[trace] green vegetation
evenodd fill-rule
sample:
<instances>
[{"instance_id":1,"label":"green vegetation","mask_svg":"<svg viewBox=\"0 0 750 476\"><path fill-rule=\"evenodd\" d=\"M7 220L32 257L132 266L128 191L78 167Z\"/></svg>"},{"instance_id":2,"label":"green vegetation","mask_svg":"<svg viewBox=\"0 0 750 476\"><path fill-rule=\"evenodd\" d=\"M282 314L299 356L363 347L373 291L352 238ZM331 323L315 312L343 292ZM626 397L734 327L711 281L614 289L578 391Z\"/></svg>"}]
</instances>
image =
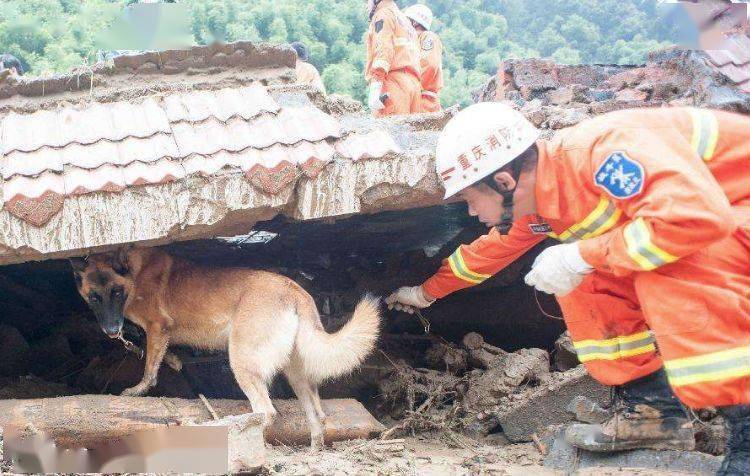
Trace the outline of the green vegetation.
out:
<instances>
[{"instance_id":1,"label":"green vegetation","mask_svg":"<svg viewBox=\"0 0 750 476\"><path fill-rule=\"evenodd\" d=\"M551 57L562 63L641 63L647 52L665 45L661 40L669 36L655 14L656 0L419 0L432 8L436 18L433 29L442 36L445 46L446 87L442 95L444 105L468 101L469 91L494 74L501 59L536 56ZM329 91L364 98L365 85L362 75L365 51L362 39L368 26L363 0L182 0L190 14L192 34L196 43L204 44L217 39L226 41L247 40L281 43L299 40L308 43L311 62L317 66ZM100 46L99 37L131 0L3 0L0 4L0 51L15 54L34 75L64 71L85 61L93 61ZM399 0L401 7L410 2Z\"/></svg>"}]
</instances>

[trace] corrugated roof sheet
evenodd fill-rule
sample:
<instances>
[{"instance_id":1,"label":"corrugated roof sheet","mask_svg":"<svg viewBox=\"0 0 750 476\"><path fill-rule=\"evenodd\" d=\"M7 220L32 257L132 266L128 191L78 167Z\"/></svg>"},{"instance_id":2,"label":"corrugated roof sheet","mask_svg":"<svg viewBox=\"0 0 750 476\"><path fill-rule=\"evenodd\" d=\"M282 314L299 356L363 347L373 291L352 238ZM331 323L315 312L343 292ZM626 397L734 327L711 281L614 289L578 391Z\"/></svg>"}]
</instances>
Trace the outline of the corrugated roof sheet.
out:
<instances>
[{"instance_id":1,"label":"corrugated roof sheet","mask_svg":"<svg viewBox=\"0 0 750 476\"><path fill-rule=\"evenodd\" d=\"M275 113L279 111L280 107L271 97L265 88L259 85L233 89L223 89L215 91L195 91L184 94L173 95L167 96L164 100L164 106L169 122L200 122L210 118L214 118L224 122L233 117L240 117L246 119L251 119L264 112Z\"/></svg>"},{"instance_id":2,"label":"corrugated roof sheet","mask_svg":"<svg viewBox=\"0 0 750 476\"><path fill-rule=\"evenodd\" d=\"M128 187L162 184L194 174L205 176L228 172L244 173L252 184L267 193L278 193L302 175L313 177L337 154L352 160L383 156L400 150L386 131L343 136L339 121L313 106L281 108L262 85L253 85L209 91L189 91L149 97L139 102L91 103L29 113L12 112L3 118L0 128L3 154L0 158L4 206L16 216L40 227L61 210L64 197L95 192L117 193Z\"/></svg>"}]
</instances>

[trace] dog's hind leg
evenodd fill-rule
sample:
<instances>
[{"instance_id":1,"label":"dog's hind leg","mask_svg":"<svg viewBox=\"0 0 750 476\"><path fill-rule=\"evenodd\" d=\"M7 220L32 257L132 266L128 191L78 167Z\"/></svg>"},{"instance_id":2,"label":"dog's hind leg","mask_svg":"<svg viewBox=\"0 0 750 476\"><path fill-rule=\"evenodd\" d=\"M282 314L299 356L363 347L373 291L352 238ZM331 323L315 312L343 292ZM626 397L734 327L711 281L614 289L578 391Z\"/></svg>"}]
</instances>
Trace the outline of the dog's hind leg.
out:
<instances>
[{"instance_id":1,"label":"dog's hind leg","mask_svg":"<svg viewBox=\"0 0 750 476\"><path fill-rule=\"evenodd\" d=\"M239 385L251 403L252 409L254 413L261 413L265 414L264 429L272 424L277 412L270 398L268 390L268 385L264 378L259 374L246 367L240 368L236 368L232 365L234 374Z\"/></svg>"},{"instance_id":2,"label":"dog's hind leg","mask_svg":"<svg viewBox=\"0 0 750 476\"><path fill-rule=\"evenodd\" d=\"M325 414L321 418L322 409L317 391L317 387L313 384L300 372L294 368L294 364L291 364L284 372L288 382L297 396L300 403L305 412L310 427L311 437L311 447L314 449L320 449L325 445L324 436ZM317 410L320 406L320 412Z\"/></svg>"},{"instance_id":3,"label":"dog's hind leg","mask_svg":"<svg viewBox=\"0 0 750 476\"><path fill-rule=\"evenodd\" d=\"M324 423L326 419L326 415L322 407L321 399L319 393L319 389L317 385L310 383L313 393L313 401L317 415L320 421Z\"/></svg>"},{"instance_id":4,"label":"dog's hind leg","mask_svg":"<svg viewBox=\"0 0 750 476\"><path fill-rule=\"evenodd\" d=\"M277 372L288 365L296 334L298 322L296 314L290 311L280 313L272 309L262 310L256 308L251 312L244 314L233 322L229 337L228 353L231 367L238 383L250 401L254 412L266 414L266 427L272 423L276 413L268 392L268 384Z\"/></svg>"}]
</instances>

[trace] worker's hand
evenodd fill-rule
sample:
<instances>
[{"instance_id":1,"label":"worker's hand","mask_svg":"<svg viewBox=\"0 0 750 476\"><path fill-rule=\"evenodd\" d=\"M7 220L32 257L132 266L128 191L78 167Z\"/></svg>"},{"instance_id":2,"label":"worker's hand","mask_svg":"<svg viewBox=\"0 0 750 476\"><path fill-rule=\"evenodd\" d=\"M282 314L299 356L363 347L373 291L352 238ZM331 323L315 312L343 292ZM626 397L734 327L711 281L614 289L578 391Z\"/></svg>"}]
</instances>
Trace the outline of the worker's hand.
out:
<instances>
[{"instance_id":1,"label":"worker's hand","mask_svg":"<svg viewBox=\"0 0 750 476\"><path fill-rule=\"evenodd\" d=\"M369 87L368 100L368 106L370 110L374 112L383 109L385 106L380 98L382 93L382 82L378 81L372 81Z\"/></svg>"},{"instance_id":2,"label":"worker's hand","mask_svg":"<svg viewBox=\"0 0 750 476\"><path fill-rule=\"evenodd\" d=\"M525 277L526 284L546 293L561 296L567 295L580 285L586 275L592 273L593 269L582 257L577 243L571 243L552 246L544 250L535 260L531 270Z\"/></svg>"},{"instance_id":3,"label":"worker's hand","mask_svg":"<svg viewBox=\"0 0 750 476\"><path fill-rule=\"evenodd\" d=\"M417 309L422 309L431 305L436 299L430 296L423 290L421 286L415 286L413 287L402 287L387 297L385 301L389 309L394 309L412 314Z\"/></svg>"}]
</instances>

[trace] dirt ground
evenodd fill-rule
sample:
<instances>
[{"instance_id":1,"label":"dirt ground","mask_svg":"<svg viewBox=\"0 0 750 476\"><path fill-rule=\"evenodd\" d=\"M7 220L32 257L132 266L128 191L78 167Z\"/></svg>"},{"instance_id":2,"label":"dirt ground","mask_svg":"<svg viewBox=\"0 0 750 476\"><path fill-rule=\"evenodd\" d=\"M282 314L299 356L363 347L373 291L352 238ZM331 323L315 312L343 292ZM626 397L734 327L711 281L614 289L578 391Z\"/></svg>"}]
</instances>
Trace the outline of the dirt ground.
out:
<instances>
[{"instance_id":1,"label":"dirt ground","mask_svg":"<svg viewBox=\"0 0 750 476\"><path fill-rule=\"evenodd\" d=\"M337 443L318 452L306 447L273 447L268 450L266 470L263 474L296 476L301 475L339 476L352 475L423 475L438 476L491 475L514 476L538 475L543 476L565 474L542 466L543 456L534 443L509 444L501 436L476 440L453 433L432 432L394 441L398 444L384 446L376 441L350 441ZM577 471L574 475L589 476L680 476L688 473L622 468L596 468ZM10 474L10 465L2 460L2 436L0 432L0 474Z\"/></svg>"},{"instance_id":2,"label":"dirt ground","mask_svg":"<svg viewBox=\"0 0 750 476\"><path fill-rule=\"evenodd\" d=\"M471 475L560 475L565 474L542 466L543 456L534 443L508 444L504 441L491 439L475 440L454 434L429 433L405 438L403 448L380 450L375 442L357 441L339 443L320 452L314 452L306 448L275 447L268 454L268 471L273 475L404 475L456 476ZM629 476L678 476L686 473L620 468L598 468L594 470L585 470L575 473L580 475Z\"/></svg>"}]
</instances>

